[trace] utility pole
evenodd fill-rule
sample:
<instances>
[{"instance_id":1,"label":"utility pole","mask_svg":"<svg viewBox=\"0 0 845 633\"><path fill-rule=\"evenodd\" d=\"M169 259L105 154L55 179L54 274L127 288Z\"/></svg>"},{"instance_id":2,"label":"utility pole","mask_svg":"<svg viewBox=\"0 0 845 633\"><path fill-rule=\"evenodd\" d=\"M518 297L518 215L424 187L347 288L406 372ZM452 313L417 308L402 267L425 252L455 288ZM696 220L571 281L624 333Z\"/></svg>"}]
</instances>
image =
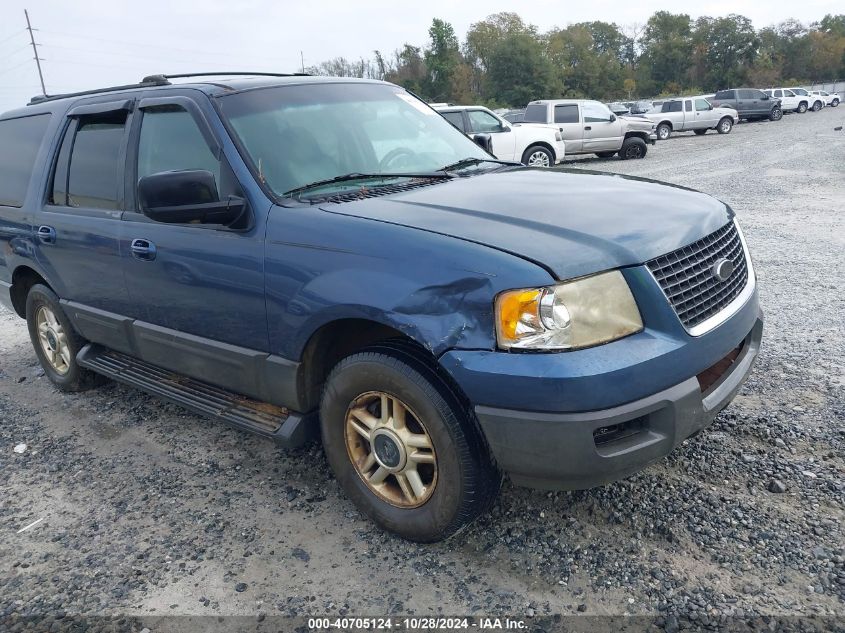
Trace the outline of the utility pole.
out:
<instances>
[{"instance_id":1,"label":"utility pole","mask_svg":"<svg viewBox=\"0 0 845 633\"><path fill-rule=\"evenodd\" d=\"M302 72L304 75L305 71L304 60L304 55L303 51L300 51L301 57L301 64Z\"/></svg>"},{"instance_id":2,"label":"utility pole","mask_svg":"<svg viewBox=\"0 0 845 633\"><path fill-rule=\"evenodd\" d=\"M25 8L25 14L27 25L36 62L43 95L47 96L44 80L37 48L36 44L34 40L33 32L27 10Z\"/></svg>"}]
</instances>

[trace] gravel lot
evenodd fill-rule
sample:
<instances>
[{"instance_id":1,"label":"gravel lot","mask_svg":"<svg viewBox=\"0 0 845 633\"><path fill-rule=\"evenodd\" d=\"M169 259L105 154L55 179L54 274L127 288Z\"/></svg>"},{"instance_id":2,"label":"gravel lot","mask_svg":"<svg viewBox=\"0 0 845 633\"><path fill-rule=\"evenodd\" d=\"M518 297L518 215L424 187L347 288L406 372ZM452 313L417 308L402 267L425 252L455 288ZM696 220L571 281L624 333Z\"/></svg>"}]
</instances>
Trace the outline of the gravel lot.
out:
<instances>
[{"instance_id":1,"label":"gravel lot","mask_svg":"<svg viewBox=\"0 0 845 633\"><path fill-rule=\"evenodd\" d=\"M845 335L845 142L845 107L738 126L729 136L680 134L656 145L642 161L575 159L566 165L657 178L712 193L729 203L739 214L756 263L767 320L763 352L748 385L708 431L689 441L667 460L626 481L590 491L552 494L506 486L492 513L446 544L420 547L379 532L342 496L318 447L289 452L114 383L84 394L66 396L53 389L38 367L22 320L0 311L0 630L58 630L77 616L132 616L135 629L159 615L246 615L252 623L265 615L508 614L540 620L548 614L653 615L657 626L673 632L691 620L711 626L732 616L821 614L845 617ZM20 442L29 445L23 455L12 451Z\"/></svg>"}]
</instances>

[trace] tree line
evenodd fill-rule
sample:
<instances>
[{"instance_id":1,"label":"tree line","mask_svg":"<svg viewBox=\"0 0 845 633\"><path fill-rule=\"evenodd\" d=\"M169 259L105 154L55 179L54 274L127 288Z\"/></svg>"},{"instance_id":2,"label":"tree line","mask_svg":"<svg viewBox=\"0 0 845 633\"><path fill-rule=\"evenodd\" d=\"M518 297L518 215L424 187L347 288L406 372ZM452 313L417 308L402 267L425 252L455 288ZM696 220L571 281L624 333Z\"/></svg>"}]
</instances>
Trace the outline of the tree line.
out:
<instances>
[{"instance_id":1,"label":"tree line","mask_svg":"<svg viewBox=\"0 0 845 633\"><path fill-rule=\"evenodd\" d=\"M845 14L831 15L808 25L793 19L757 31L744 15L692 18L688 15L658 10L645 24L627 27L601 21L582 22L542 33L515 13L497 13L471 25L462 43L450 23L434 18L429 29L429 41L423 46L406 44L389 56L375 50L372 58L354 61L339 57L306 69L313 74L382 79L399 84L429 101L521 107L533 99L565 97L611 100L685 93L704 93L737 86L767 87L777 85L836 80L845 77Z\"/></svg>"}]
</instances>

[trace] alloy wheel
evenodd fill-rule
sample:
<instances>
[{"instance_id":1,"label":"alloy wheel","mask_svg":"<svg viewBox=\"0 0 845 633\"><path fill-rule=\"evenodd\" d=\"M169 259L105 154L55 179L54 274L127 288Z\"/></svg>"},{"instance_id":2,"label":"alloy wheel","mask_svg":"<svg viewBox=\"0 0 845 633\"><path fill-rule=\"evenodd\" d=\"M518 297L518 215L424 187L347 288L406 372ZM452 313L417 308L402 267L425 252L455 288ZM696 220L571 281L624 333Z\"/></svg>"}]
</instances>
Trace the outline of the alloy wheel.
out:
<instances>
[{"instance_id":1,"label":"alloy wheel","mask_svg":"<svg viewBox=\"0 0 845 633\"><path fill-rule=\"evenodd\" d=\"M66 333L52 310L45 306L39 306L35 317L38 339L43 353L51 368L59 374L64 376L70 370L71 358L71 352Z\"/></svg>"},{"instance_id":2,"label":"alloy wheel","mask_svg":"<svg viewBox=\"0 0 845 633\"><path fill-rule=\"evenodd\" d=\"M529 157L527 162L527 166L534 167L549 167L550 163L549 156L545 152L541 151L534 151Z\"/></svg>"},{"instance_id":3,"label":"alloy wheel","mask_svg":"<svg viewBox=\"0 0 845 633\"><path fill-rule=\"evenodd\" d=\"M381 391L372 391L359 395L347 409L344 431L348 455L357 473L370 491L391 505L402 508L416 508L427 502L436 488L438 475L437 461L431 437L419 417L399 398Z\"/></svg>"}]
</instances>

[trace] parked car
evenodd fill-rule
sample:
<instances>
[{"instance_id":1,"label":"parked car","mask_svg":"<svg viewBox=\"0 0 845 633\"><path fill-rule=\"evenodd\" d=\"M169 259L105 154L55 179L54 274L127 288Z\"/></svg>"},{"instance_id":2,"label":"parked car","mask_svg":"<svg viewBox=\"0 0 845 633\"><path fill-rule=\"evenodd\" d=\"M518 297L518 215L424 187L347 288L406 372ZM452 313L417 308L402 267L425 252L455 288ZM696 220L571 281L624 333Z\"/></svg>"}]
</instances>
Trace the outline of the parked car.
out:
<instances>
[{"instance_id":1,"label":"parked car","mask_svg":"<svg viewBox=\"0 0 845 633\"><path fill-rule=\"evenodd\" d=\"M505 113L501 115L504 119L511 123L520 123L523 121L524 113L524 109L507 110Z\"/></svg>"},{"instance_id":2,"label":"parked car","mask_svg":"<svg viewBox=\"0 0 845 633\"><path fill-rule=\"evenodd\" d=\"M815 112L820 111L824 106L824 99L819 96L812 96L806 89L798 87L792 87L790 90L801 97L805 97L809 103L808 108Z\"/></svg>"},{"instance_id":3,"label":"parked car","mask_svg":"<svg viewBox=\"0 0 845 633\"><path fill-rule=\"evenodd\" d=\"M647 152L647 146L654 143L657 137L654 131L654 124L644 119L633 117L620 117L614 114L602 102L587 100L536 100L527 105L522 127L529 125L553 125L559 128L565 141L567 154L583 154L594 153L603 158L607 158L617 154L623 159L644 158Z\"/></svg>"},{"instance_id":4,"label":"parked car","mask_svg":"<svg viewBox=\"0 0 845 633\"><path fill-rule=\"evenodd\" d=\"M795 112L803 114L808 110L812 99L809 97L799 95L789 89L783 88L775 88L762 91L771 97L781 100L781 109L785 112Z\"/></svg>"},{"instance_id":5,"label":"parked car","mask_svg":"<svg viewBox=\"0 0 845 633\"><path fill-rule=\"evenodd\" d=\"M630 113L634 115L646 114L654 109L654 105L648 101L638 101L633 103L630 107Z\"/></svg>"},{"instance_id":6,"label":"parked car","mask_svg":"<svg viewBox=\"0 0 845 633\"><path fill-rule=\"evenodd\" d=\"M445 107L437 106L436 110L459 130L471 137L476 134L490 134L492 153L501 160L520 162L531 167L551 167L563 160L565 153L565 145L561 133L553 126L536 126L524 127L511 124L488 109L481 106L451 106Z\"/></svg>"},{"instance_id":7,"label":"parked car","mask_svg":"<svg viewBox=\"0 0 845 633\"><path fill-rule=\"evenodd\" d=\"M783 113L779 100L771 97L760 90L743 88L739 89L718 90L711 102L714 107L729 107L737 111L740 118L750 121L766 118L773 121L781 120Z\"/></svg>"},{"instance_id":8,"label":"parked car","mask_svg":"<svg viewBox=\"0 0 845 633\"><path fill-rule=\"evenodd\" d=\"M29 106L0 116L0 301L26 320L37 358L50 382L63 391L83 391L104 375L290 447L319 436L338 482L357 506L385 529L420 542L451 536L492 504L505 472L516 484L547 488L588 488L633 474L708 426L741 388L758 354L763 327L752 260L733 210L724 203L690 189L614 174L538 170L498 162L402 87L373 80L293 76L192 80L172 86L167 76L156 74L136 85L33 100ZM193 271L188 282L168 274L173 261ZM13 239L30 248L9 248Z\"/></svg>"},{"instance_id":9,"label":"parked car","mask_svg":"<svg viewBox=\"0 0 845 633\"><path fill-rule=\"evenodd\" d=\"M809 91L809 94L813 96L817 96L822 98L826 106L837 107L840 102L840 96L836 93L829 93L825 91Z\"/></svg>"},{"instance_id":10,"label":"parked car","mask_svg":"<svg viewBox=\"0 0 845 633\"><path fill-rule=\"evenodd\" d=\"M647 113L643 116L656 124L656 132L659 140L666 140L673 132L684 131L693 131L699 135L703 135L710 129L714 129L721 134L730 133L734 124L739 121L739 116L736 110L723 106L715 107L703 97L689 97L681 99L674 99L664 102L660 110Z\"/></svg>"}]
</instances>

